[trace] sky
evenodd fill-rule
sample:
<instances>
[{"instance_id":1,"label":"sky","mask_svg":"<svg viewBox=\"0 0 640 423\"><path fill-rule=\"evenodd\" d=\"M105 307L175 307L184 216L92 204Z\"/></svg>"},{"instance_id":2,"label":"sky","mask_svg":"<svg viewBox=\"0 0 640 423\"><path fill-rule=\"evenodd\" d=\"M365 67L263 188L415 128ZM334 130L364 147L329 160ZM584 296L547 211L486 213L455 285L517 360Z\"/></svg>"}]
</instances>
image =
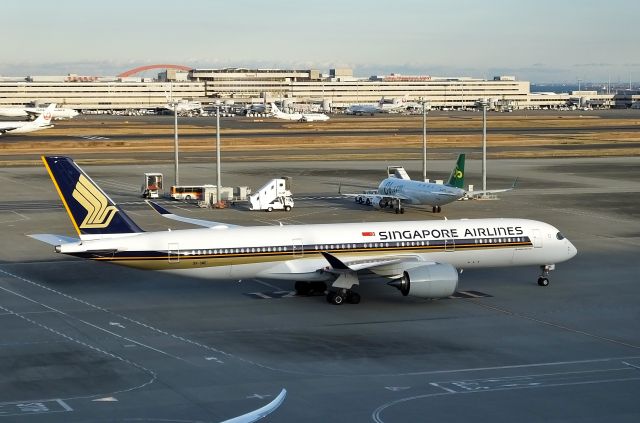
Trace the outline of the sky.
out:
<instances>
[{"instance_id":1,"label":"sky","mask_svg":"<svg viewBox=\"0 0 640 423\"><path fill-rule=\"evenodd\" d=\"M2 0L1 46L0 76L55 75L69 74L111 76L140 65L170 63L199 68L244 67L318 69L326 73L331 68L351 67L357 77L398 73L409 75L492 77L498 75L510 75L536 83L559 82L610 82L640 81L640 48L638 44L640 0L498 0L484 1L462 0L441 1L421 0L314 0L195 0L166 2L161 0L56 0Z\"/></svg>"}]
</instances>

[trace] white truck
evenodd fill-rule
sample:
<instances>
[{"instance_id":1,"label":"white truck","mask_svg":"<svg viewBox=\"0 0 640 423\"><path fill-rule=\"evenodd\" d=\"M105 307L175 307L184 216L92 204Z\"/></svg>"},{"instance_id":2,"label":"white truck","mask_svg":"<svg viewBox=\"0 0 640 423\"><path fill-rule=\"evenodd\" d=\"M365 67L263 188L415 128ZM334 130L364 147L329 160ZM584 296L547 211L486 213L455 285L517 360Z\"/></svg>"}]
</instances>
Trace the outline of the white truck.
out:
<instances>
[{"instance_id":1,"label":"white truck","mask_svg":"<svg viewBox=\"0 0 640 423\"><path fill-rule=\"evenodd\" d=\"M290 189L291 185L291 177L283 177L281 178L272 179L256 192L249 197L250 205L250 210L263 210L269 212L276 210L282 210L289 211L293 208L294 203Z\"/></svg>"}]
</instances>

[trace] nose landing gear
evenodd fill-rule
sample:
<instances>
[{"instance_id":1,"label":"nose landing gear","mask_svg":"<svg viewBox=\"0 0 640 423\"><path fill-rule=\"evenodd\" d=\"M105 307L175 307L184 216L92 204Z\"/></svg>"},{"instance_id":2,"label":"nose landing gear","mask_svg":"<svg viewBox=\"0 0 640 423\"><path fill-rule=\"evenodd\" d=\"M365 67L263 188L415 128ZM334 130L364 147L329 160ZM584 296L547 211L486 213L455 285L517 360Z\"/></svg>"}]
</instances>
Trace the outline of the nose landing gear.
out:
<instances>
[{"instance_id":1,"label":"nose landing gear","mask_svg":"<svg viewBox=\"0 0 640 423\"><path fill-rule=\"evenodd\" d=\"M539 286L541 286L545 287L549 285L549 281L548 277L550 272L551 271L555 269L555 264L550 264L552 265L544 265L540 266L541 268L541 274L537 282Z\"/></svg>"}]
</instances>

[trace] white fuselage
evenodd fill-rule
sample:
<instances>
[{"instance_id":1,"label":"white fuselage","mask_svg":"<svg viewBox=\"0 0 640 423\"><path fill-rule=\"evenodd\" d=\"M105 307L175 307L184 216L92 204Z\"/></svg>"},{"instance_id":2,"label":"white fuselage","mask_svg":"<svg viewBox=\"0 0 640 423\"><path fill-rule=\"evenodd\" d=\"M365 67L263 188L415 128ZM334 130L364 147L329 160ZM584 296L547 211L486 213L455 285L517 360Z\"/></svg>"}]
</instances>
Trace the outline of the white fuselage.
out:
<instances>
[{"instance_id":1,"label":"white fuselage","mask_svg":"<svg viewBox=\"0 0 640 423\"><path fill-rule=\"evenodd\" d=\"M58 252L135 267L172 272L210 279L231 279L260 278L298 280L329 280L332 276L322 272L329 265L320 252L327 252L346 262L373 260L397 259L400 264L378 267L373 270L378 276L393 278L402 274L403 269L435 262L447 263L460 268L555 264L569 259L577 253L575 247L552 226L543 222L521 219L474 219L468 220L355 223L246 227L235 227L220 229L197 229L142 233L63 244L55 248Z\"/></svg>"},{"instance_id":2,"label":"white fuselage","mask_svg":"<svg viewBox=\"0 0 640 423\"><path fill-rule=\"evenodd\" d=\"M279 111L274 114L274 117L281 119L295 121L311 122L316 121L324 121L329 120L329 116L319 113L287 113Z\"/></svg>"},{"instance_id":3,"label":"white fuselage","mask_svg":"<svg viewBox=\"0 0 640 423\"><path fill-rule=\"evenodd\" d=\"M439 206L447 204L462 198L466 193L463 189L441 184L389 177L382 181L378 188L378 193L382 196L396 196L404 198L403 202L414 205L424 205Z\"/></svg>"},{"instance_id":4,"label":"white fuselage","mask_svg":"<svg viewBox=\"0 0 640 423\"><path fill-rule=\"evenodd\" d=\"M53 127L50 123L42 124L38 123L35 121L21 121L17 122L0 122L0 134L16 134L32 132Z\"/></svg>"},{"instance_id":5,"label":"white fuselage","mask_svg":"<svg viewBox=\"0 0 640 423\"><path fill-rule=\"evenodd\" d=\"M80 114L74 109L68 108L54 108L51 113L52 119L70 119L75 117ZM30 114L36 116L42 114L47 109L44 107L36 107L32 108L24 108L25 113Z\"/></svg>"},{"instance_id":6,"label":"white fuselage","mask_svg":"<svg viewBox=\"0 0 640 423\"><path fill-rule=\"evenodd\" d=\"M5 108L0 108L0 115L8 117L20 117L37 116L43 113L47 109L44 107L7 107ZM69 108L56 108L51 111L52 119L71 119L79 114L76 110Z\"/></svg>"}]
</instances>

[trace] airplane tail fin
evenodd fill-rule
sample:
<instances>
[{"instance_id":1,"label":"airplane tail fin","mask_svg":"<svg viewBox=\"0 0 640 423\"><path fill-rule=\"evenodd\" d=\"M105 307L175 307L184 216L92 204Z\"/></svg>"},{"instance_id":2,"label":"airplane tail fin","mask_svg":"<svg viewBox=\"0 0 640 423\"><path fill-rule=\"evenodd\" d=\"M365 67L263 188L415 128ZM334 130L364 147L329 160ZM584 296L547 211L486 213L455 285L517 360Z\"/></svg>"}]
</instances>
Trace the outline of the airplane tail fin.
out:
<instances>
[{"instance_id":1,"label":"airplane tail fin","mask_svg":"<svg viewBox=\"0 0 640 423\"><path fill-rule=\"evenodd\" d=\"M89 239L105 237L120 234L126 234L144 232L141 228L133 222L83 170L69 157L51 156L42 156L42 160L63 203L75 228L81 239Z\"/></svg>"},{"instance_id":2,"label":"airplane tail fin","mask_svg":"<svg viewBox=\"0 0 640 423\"><path fill-rule=\"evenodd\" d=\"M279 108L277 107L275 103L272 102L271 105L271 111L272 115L278 115L280 112Z\"/></svg>"},{"instance_id":3,"label":"airplane tail fin","mask_svg":"<svg viewBox=\"0 0 640 423\"><path fill-rule=\"evenodd\" d=\"M43 126L50 125L52 118L53 112L56 106L56 103L50 103L45 110L32 122L36 126Z\"/></svg>"},{"instance_id":4,"label":"airplane tail fin","mask_svg":"<svg viewBox=\"0 0 640 423\"><path fill-rule=\"evenodd\" d=\"M453 187L462 188L464 187L464 174L465 158L465 154L459 154L456 164L446 184Z\"/></svg>"}]
</instances>

